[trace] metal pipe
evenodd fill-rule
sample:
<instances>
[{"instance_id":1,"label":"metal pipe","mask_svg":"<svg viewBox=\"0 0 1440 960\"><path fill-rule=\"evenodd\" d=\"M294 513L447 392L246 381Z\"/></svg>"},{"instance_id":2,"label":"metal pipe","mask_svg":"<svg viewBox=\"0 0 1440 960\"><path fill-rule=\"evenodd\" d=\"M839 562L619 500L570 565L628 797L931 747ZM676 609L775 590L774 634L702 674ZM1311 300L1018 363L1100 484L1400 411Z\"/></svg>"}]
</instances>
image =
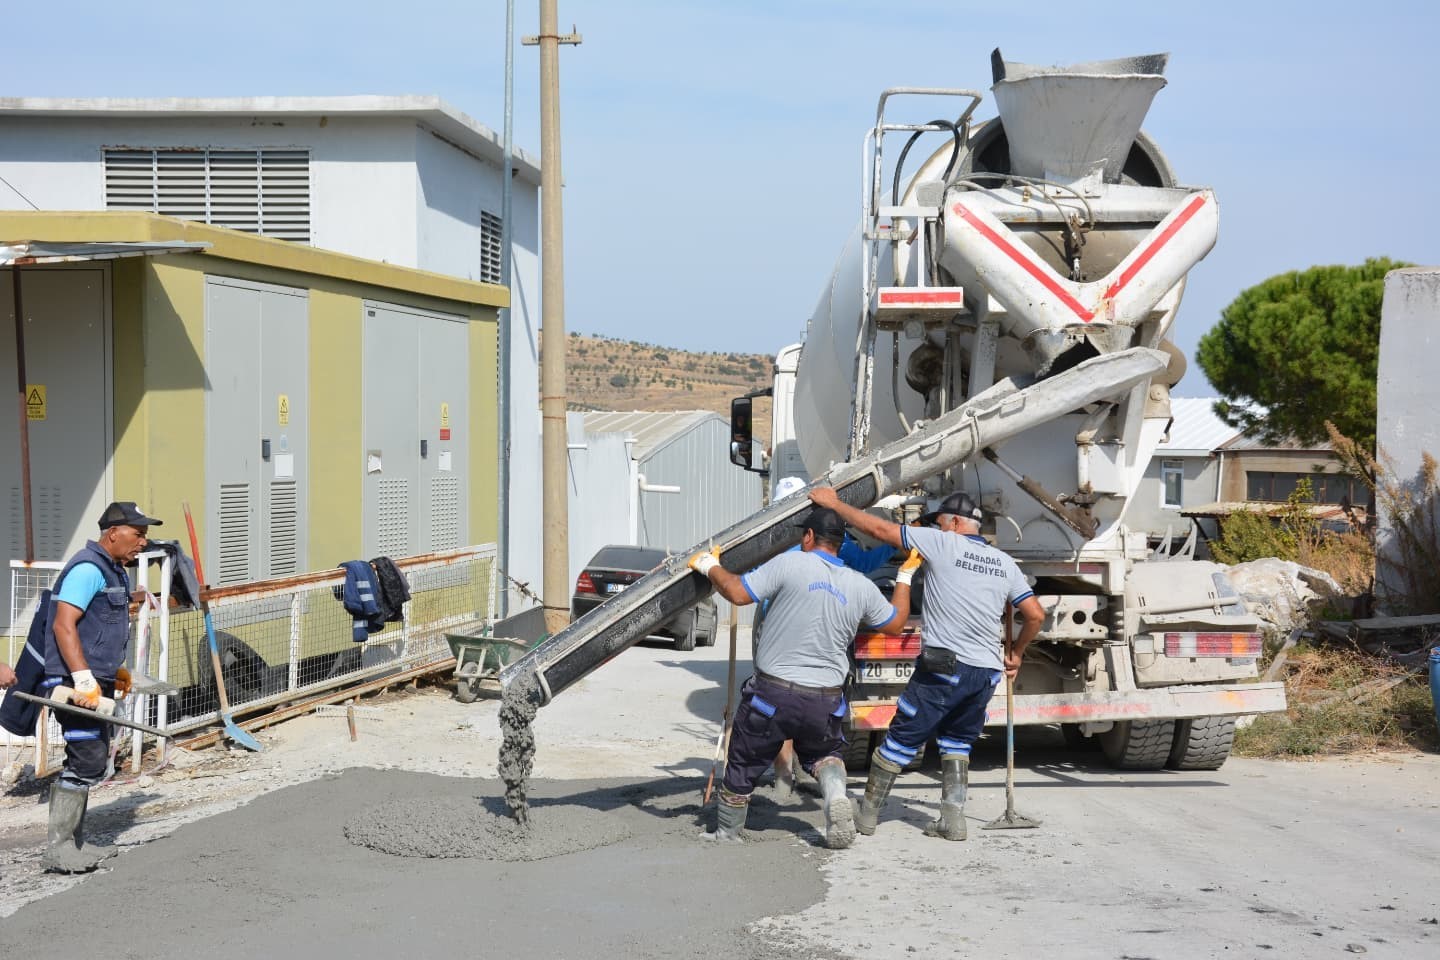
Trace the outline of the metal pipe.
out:
<instances>
[{"instance_id":1,"label":"metal pipe","mask_svg":"<svg viewBox=\"0 0 1440 960\"><path fill-rule=\"evenodd\" d=\"M16 356L21 485L24 534L24 555L22 559L27 563L34 562L34 541L27 399L27 375L25 362L24 319L21 274L21 268L16 264L11 268Z\"/></svg>"},{"instance_id":2,"label":"metal pipe","mask_svg":"<svg viewBox=\"0 0 1440 960\"><path fill-rule=\"evenodd\" d=\"M497 533L497 553L500 570L510 572L509 539L511 427L511 360L512 342L511 323L514 295L511 289L513 228L511 220L512 214L513 144L514 0L506 0L502 198L501 221L501 282L510 293L511 305L499 310L498 370L497 375L498 403L499 509ZM498 596L499 617L508 616L508 586Z\"/></svg>"}]
</instances>

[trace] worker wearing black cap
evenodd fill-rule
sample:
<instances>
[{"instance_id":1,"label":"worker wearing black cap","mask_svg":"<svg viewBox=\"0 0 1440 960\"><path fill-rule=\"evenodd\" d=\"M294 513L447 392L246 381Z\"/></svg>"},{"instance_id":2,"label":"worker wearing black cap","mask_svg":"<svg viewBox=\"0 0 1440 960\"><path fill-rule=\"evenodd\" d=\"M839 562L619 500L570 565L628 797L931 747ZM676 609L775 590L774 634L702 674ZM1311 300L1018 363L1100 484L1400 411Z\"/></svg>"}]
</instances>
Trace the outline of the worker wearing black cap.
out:
<instances>
[{"instance_id":1,"label":"worker wearing black cap","mask_svg":"<svg viewBox=\"0 0 1440 960\"><path fill-rule=\"evenodd\" d=\"M725 777L720 791L715 832L704 835L713 840L740 840L755 782L771 764L784 740L792 739L802 768L820 782L826 813L826 846L847 848L855 837L854 810L846 794L843 684L849 670L848 647L862 623L893 636L903 630L909 611L909 586L897 588L893 606L869 579L843 565L836 554L845 536L845 526L833 510L814 508L802 520L801 552L785 552L741 576L724 569L715 550L695 554L689 565L711 581L724 598L739 606L769 600L764 643L755 653L755 675L744 683L732 728Z\"/></svg>"},{"instance_id":2,"label":"worker wearing black cap","mask_svg":"<svg viewBox=\"0 0 1440 960\"><path fill-rule=\"evenodd\" d=\"M71 557L55 581L48 616L44 690L63 685L73 688L72 704L97 708L102 697L128 694L131 676L123 665L129 641L129 607L131 590L124 566L134 561L147 545L148 528L162 523L142 513L133 501L110 503L99 519L100 535ZM114 853L114 848L87 844L83 838L89 788L105 776L111 727L98 716L93 720L66 712L56 711L66 744L65 767L50 793L48 845L41 862L46 870L67 873L86 872Z\"/></svg>"},{"instance_id":3,"label":"worker wearing black cap","mask_svg":"<svg viewBox=\"0 0 1440 960\"><path fill-rule=\"evenodd\" d=\"M831 508L858 531L891 545L918 551L926 563L922 655L897 704L896 721L872 756L870 778L855 818L858 831L873 834L878 817L898 773L917 757L930 736L936 736L941 755L942 789L940 816L926 827L927 835L958 841L967 837L964 816L970 749L982 731L988 704L1004 672L1017 673L1024 651L1043 625L1044 612L1014 560L979 536L982 511L963 491L947 495L936 510L921 516L918 527L905 527L844 504L830 487L813 489L810 497L817 506ZM1008 603L1016 609L1024 625L1008 654L1000 649L1001 624Z\"/></svg>"}]
</instances>

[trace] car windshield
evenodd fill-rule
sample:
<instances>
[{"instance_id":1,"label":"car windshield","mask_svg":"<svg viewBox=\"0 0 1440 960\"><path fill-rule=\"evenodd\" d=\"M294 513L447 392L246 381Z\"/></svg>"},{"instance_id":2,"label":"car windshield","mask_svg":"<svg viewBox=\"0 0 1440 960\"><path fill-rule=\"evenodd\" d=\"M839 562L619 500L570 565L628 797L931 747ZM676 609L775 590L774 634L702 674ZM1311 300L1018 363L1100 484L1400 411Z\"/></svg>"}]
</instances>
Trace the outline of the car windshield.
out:
<instances>
[{"instance_id":1,"label":"car windshield","mask_svg":"<svg viewBox=\"0 0 1440 960\"><path fill-rule=\"evenodd\" d=\"M626 545L612 545L601 548L586 566L635 571L649 571L661 563L668 554L660 549Z\"/></svg>"}]
</instances>

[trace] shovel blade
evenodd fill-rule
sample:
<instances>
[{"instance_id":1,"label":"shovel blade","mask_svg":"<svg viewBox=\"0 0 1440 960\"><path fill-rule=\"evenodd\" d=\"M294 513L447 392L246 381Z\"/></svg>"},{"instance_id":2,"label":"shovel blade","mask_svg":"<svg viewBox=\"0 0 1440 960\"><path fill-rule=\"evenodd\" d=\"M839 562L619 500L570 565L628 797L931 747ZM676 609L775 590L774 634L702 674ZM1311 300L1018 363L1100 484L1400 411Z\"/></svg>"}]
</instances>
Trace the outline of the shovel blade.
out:
<instances>
[{"instance_id":1,"label":"shovel blade","mask_svg":"<svg viewBox=\"0 0 1440 960\"><path fill-rule=\"evenodd\" d=\"M238 745L254 752L263 752L263 746L248 732L240 728L229 718L224 718L224 727L227 735Z\"/></svg>"}]
</instances>

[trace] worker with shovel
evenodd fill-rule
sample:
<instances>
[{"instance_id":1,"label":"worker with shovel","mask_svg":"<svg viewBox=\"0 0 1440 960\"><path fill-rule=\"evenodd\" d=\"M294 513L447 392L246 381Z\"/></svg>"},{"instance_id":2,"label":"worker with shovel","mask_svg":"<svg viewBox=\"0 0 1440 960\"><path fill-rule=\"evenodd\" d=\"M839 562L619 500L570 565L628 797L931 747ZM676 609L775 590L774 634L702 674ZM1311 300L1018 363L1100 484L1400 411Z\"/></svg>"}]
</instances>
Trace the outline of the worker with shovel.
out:
<instances>
[{"instance_id":1,"label":"worker with shovel","mask_svg":"<svg viewBox=\"0 0 1440 960\"><path fill-rule=\"evenodd\" d=\"M937 736L943 766L940 816L926 827L926 835L957 841L966 839L965 805L971 747L983 729L987 707L1002 676L1017 674L1024 651L1043 625L1044 612L1014 560L979 536L982 512L969 496L961 491L945 497L937 510L920 517L919 527L905 527L842 503L832 488L820 487L809 494L817 506L833 509L847 523L864 534L897 547L918 550L927 567L923 604L924 644L919 662L897 704L896 721L872 756L870 776L855 818L858 832L873 835L881 809L900 771L917 757L930 736ZM998 630L1008 602L1018 611L1024 626L1009 651L1002 654Z\"/></svg>"},{"instance_id":2,"label":"worker with shovel","mask_svg":"<svg viewBox=\"0 0 1440 960\"><path fill-rule=\"evenodd\" d=\"M99 519L100 533L66 563L55 583L46 632L45 677L40 686L47 691L62 685L73 689L72 704L96 710L103 698L128 693L131 679L123 664L129 641L129 608L131 592L124 566L134 561L147 545L148 528L162 522L143 514L132 501L110 503ZM56 711L66 746L64 770L50 790L48 844L41 863L47 871L68 873L87 872L116 852L113 847L88 844L84 838L84 824L90 787L106 775L111 726L98 713L94 719L65 711Z\"/></svg>"},{"instance_id":3,"label":"worker with shovel","mask_svg":"<svg viewBox=\"0 0 1440 960\"><path fill-rule=\"evenodd\" d=\"M845 527L833 510L813 508L802 520L801 552L785 552L741 576L723 568L715 550L700 552L690 559L690 566L710 580L721 595L738 606L770 600L765 627L766 642L756 651L755 675L744 684L732 728L726 768L719 799L716 831L704 835L711 840L740 841L756 779L769 767L785 739L792 740L802 767L819 782L824 798L827 847L848 848L855 836L854 811L846 791L842 721L845 711L842 687L849 669L847 648L862 622L892 636L901 632L909 616L909 587L897 587L893 606L870 580L843 565L836 554L845 536Z\"/></svg>"}]
</instances>

